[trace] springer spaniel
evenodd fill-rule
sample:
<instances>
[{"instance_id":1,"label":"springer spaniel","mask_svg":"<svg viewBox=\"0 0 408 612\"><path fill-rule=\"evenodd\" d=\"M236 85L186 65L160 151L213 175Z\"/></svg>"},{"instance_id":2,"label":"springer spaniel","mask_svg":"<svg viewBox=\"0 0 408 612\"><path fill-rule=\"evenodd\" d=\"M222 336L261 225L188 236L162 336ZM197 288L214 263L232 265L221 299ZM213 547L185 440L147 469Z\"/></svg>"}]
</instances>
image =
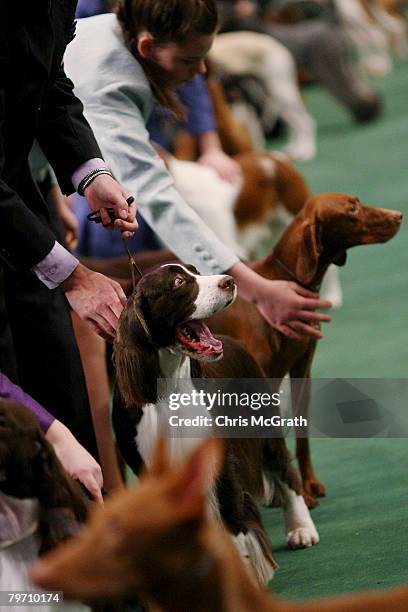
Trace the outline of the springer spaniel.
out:
<instances>
[{"instance_id":1,"label":"springer spaniel","mask_svg":"<svg viewBox=\"0 0 408 612\"><path fill-rule=\"evenodd\" d=\"M256 362L240 343L228 337L214 337L203 321L230 305L236 297L236 287L232 277L225 275L203 276L180 264L166 264L142 278L122 314L114 347L114 356L118 389L114 396L113 418L118 444L124 458L136 474L140 473L142 465L151 466L154 444L161 431L161 424L166 421L168 405L158 397L157 379L162 378L172 381L204 378L215 379L264 379L263 374ZM226 460L220 477L209 498L210 508L234 536L238 548L261 582L267 582L272 576L276 565L254 499L271 503L276 491L282 497L288 546L295 548L310 546L318 542L319 537L302 497L299 478L290 465L290 458L283 438L233 438L227 439ZM199 440L200 435L209 436L207 429L194 438L172 437L169 442L172 459L180 461ZM184 416L193 416L189 407L184 409ZM208 415L206 407L202 405L200 416Z\"/></svg>"}]
</instances>

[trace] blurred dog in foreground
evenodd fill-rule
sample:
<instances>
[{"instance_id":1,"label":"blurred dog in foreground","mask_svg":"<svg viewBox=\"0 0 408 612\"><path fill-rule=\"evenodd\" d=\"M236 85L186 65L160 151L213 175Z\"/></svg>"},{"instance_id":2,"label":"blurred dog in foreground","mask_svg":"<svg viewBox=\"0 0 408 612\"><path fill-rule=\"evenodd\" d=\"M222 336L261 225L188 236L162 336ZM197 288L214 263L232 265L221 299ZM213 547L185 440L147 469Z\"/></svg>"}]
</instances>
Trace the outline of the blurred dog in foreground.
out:
<instances>
[{"instance_id":1,"label":"blurred dog in foreground","mask_svg":"<svg viewBox=\"0 0 408 612\"><path fill-rule=\"evenodd\" d=\"M152 468L137 487L119 494L108 501L104 509L99 508L93 513L89 526L84 529L80 537L70 541L51 553L34 567L32 574L37 584L49 590L63 590L66 597L99 598L114 598L139 594L145 599L149 608L159 612L208 612L371 612L405 612L408 608L408 586L383 593L373 593L309 601L304 603L286 601L272 595L253 581L243 564L229 535L218 522L210 519L206 511L207 493L222 466L222 446L218 439L206 439L178 469L169 465L165 442L161 439L156 447Z\"/></svg>"}]
</instances>

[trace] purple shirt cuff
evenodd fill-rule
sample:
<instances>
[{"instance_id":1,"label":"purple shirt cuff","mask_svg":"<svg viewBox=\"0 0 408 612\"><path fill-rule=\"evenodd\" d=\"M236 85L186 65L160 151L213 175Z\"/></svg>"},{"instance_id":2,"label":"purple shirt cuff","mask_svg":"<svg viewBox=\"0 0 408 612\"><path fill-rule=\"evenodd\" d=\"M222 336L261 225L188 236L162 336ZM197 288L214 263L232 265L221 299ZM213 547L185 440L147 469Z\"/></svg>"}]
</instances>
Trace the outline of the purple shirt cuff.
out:
<instances>
[{"instance_id":1,"label":"purple shirt cuff","mask_svg":"<svg viewBox=\"0 0 408 612\"><path fill-rule=\"evenodd\" d=\"M79 261L67 250L57 242L55 242L54 246L48 255L44 259L34 266L31 269L38 278L50 289L54 289L59 286L62 282L68 278L78 265Z\"/></svg>"},{"instance_id":2,"label":"purple shirt cuff","mask_svg":"<svg viewBox=\"0 0 408 612\"><path fill-rule=\"evenodd\" d=\"M44 433L46 432L55 419L51 414L30 396L24 392L21 388L10 381L7 376L0 372L0 397L5 399L14 400L22 404L35 414Z\"/></svg>"},{"instance_id":3,"label":"purple shirt cuff","mask_svg":"<svg viewBox=\"0 0 408 612\"><path fill-rule=\"evenodd\" d=\"M87 161L77 168L73 174L71 178L72 183L76 191L80 183L88 174L94 170L101 168L108 168L104 160L100 158L95 158Z\"/></svg>"}]
</instances>

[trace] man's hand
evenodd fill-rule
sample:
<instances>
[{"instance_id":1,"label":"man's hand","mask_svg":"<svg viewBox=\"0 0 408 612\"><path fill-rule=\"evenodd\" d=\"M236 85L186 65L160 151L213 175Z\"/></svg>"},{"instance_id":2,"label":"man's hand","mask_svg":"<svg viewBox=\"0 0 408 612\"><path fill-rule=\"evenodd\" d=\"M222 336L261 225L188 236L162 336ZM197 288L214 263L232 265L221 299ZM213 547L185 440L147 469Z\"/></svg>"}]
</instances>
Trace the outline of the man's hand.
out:
<instances>
[{"instance_id":1,"label":"man's hand","mask_svg":"<svg viewBox=\"0 0 408 612\"><path fill-rule=\"evenodd\" d=\"M103 174L96 177L85 190L85 196L92 211L100 211L101 219L104 226L111 229L118 227L124 239L130 238L138 228L138 224L136 220L136 204L134 203L129 206L126 200L130 196L117 181L107 174ZM106 208L113 208L117 219L112 223Z\"/></svg>"},{"instance_id":2,"label":"man's hand","mask_svg":"<svg viewBox=\"0 0 408 612\"><path fill-rule=\"evenodd\" d=\"M61 285L72 308L78 315L82 319L91 325L96 332L107 341L112 341L116 334L118 320L126 302L126 297L121 287L118 283L99 273L90 270L80 263L68 278Z\"/></svg>"}]
</instances>

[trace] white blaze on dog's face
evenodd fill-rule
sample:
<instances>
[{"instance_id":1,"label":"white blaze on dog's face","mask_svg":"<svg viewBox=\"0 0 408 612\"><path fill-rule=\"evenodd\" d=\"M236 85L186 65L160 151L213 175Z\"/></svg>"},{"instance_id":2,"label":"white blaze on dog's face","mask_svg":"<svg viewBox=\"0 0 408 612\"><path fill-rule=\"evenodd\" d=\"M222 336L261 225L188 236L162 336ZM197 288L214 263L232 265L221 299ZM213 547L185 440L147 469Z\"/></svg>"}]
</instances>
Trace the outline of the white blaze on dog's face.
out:
<instances>
[{"instance_id":1,"label":"white blaze on dog's face","mask_svg":"<svg viewBox=\"0 0 408 612\"><path fill-rule=\"evenodd\" d=\"M198 293L194 301L195 309L193 313L192 320L203 319L209 318L232 303L235 299L237 294L237 289L233 278L228 275L215 275L203 276L186 268L185 266L179 265L178 267L194 279L198 286ZM161 267L165 268L167 264Z\"/></svg>"},{"instance_id":2,"label":"white blaze on dog's face","mask_svg":"<svg viewBox=\"0 0 408 612\"><path fill-rule=\"evenodd\" d=\"M237 289L233 278L228 275L214 275L202 276L197 272L180 265L179 269L193 279L196 287L190 296L194 296L192 303L194 309L188 319L179 325L176 332L177 341L175 348L180 352L196 359L211 361L222 358L222 341L213 337L209 328L202 322L233 303L237 294ZM184 284L184 277L178 277L176 282Z\"/></svg>"},{"instance_id":3,"label":"white blaze on dog's face","mask_svg":"<svg viewBox=\"0 0 408 612\"><path fill-rule=\"evenodd\" d=\"M237 294L237 289L233 278L228 275L201 276L194 268L190 269L180 264L165 264L155 271L147 275L140 281L135 299L138 303L138 309L144 320L152 340L157 348L169 348L198 360L213 361L221 358L223 354L222 342L213 336L204 321L234 302ZM131 303L128 307L130 313L132 308Z\"/></svg>"}]
</instances>

